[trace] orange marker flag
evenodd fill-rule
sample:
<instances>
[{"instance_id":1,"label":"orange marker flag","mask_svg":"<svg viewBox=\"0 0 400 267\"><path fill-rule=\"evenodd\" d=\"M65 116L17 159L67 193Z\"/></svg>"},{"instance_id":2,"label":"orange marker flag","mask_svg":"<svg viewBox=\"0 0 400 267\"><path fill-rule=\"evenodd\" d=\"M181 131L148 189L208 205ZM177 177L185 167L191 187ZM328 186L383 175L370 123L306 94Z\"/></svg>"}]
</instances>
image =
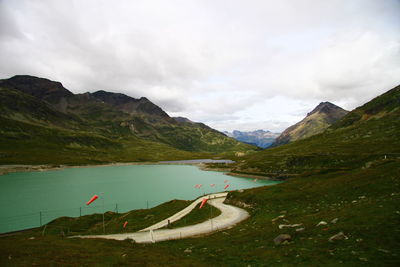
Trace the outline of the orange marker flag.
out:
<instances>
[{"instance_id":1,"label":"orange marker flag","mask_svg":"<svg viewBox=\"0 0 400 267\"><path fill-rule=\"evenodd\" d=\"M228 185L225 185L224 189L227 189L230 185L231 184L226 184Z\"/></svg>"},{"instance_id":2,"label":"orange marker flag","mask_svg":"<svg viewBox=\"0 0 400 267\"><path fill-rule=\"evenodd\" d=\"M207 198L204 198L201 203L200 208L200 209L205 205L208 200Z\"/></svg>"},{"instance_id":3,"label":"orange marker flag","mask_svg":"<svg viewBox=\"0 0 400 267\"><path fill-rule=\"evenodd\" d=\"M125 221L124 225L123 223L123 228L127 228L126 227L128 223L128 221Z\"/></svg>"},{"instance_id":4,"label":"orange marker flag","mask_svg":"<svg viewBox=\"0 0 400 267\"><path fill-rule=\"evenodd\" d=\"M200 188L204 185L201 184L199 184L198 188Z\"/></svg>"},{"instance_id":5,"label":"orange marker flag","mask_svg":"<svg viewBox=\"0 0 400 267\"><path fill-rule=\"evenodd\" d=\"M95 195L86 203L86 205L90 205L91 203L97 199L99 198L97 197L99 196Z\"/></svg>"},{"instance_id":6,"label":"orange marker flag","mask_svg":"<svg viewBox=\"0 0 400 267\"><path fill-rule=\"evenodd\" d=\"M211 187L214 187L216 185L214 184L210 184Z\"/></svg>"},{"instance_id":7,"label":"orange marker flag","mask_svg":"<svg viewBox=\"0 0 400 267\"><path fill-rule=\"evenodd\" d=\"M194 187L194 188L198 188L199 185L197 183Z\"/></svg>"}]
</instances>

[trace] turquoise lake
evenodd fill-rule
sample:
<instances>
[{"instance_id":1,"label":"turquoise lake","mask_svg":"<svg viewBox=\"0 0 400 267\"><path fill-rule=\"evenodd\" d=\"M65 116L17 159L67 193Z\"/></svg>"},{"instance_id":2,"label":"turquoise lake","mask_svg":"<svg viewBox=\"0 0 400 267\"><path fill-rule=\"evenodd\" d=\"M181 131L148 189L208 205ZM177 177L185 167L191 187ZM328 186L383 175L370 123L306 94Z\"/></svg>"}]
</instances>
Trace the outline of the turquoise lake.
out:
<instances>
[{"instance_id":1,"label":"turquoise lake","mask_svg":"<svg viewBox=\"0 0 400 267\"><path fill-rule=\"evenodd\" d=\"M44 224L60 216L77 216L103 212L103 200L105 210L123 212L135 209L150 208L173 199L192 200L204 194L223 191L224 185L229 184L227 191L275 184L279 182L227 176L220 172L202 171L195 166L183 165L130 165L126 166L113 166L70 168L40 172L29 172L11 173L0 177L0 233L36 227ZM95 194L101 197L89 206L84 205ZM201 189L195 188L195 184L202 184ZM216 184L212 188L210 184Z\"/></svg>"}]
</instances>

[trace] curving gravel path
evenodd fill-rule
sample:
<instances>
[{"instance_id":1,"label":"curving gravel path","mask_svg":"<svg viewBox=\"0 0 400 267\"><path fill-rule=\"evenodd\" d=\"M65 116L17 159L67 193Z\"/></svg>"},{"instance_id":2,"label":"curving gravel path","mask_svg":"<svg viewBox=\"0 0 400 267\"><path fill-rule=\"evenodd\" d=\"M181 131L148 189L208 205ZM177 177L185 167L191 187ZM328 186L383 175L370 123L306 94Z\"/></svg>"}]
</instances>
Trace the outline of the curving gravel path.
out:
<instances>
[{"instance_id":1,"label":"curving gravel path","mask_svg":"<svg viewBox=\"0 0 400 267\"><path fill-rule=\"evenodd\" d=\"M156 224L141 230L139 232L119 234L101 235L93 235L75 236L72 238L97 238L121 240L129 238L134 240L138 243L146 243L157 242L167 240L178 239L190 237L207 234L224 229L230 228L234 225L244 220L250 216L244 209L222 203L226 198L227 193L220 193L218 194L213 194L202 197L193 202L193 203L184 209L170 217ZM158 229L167 225L169 219L171 223L178 220L189 213L194 209L199 202L206 197L210 199L208 203L221 210L221 214L214 218L198 224L174 229Z\"/></svg>"}]
</instances>

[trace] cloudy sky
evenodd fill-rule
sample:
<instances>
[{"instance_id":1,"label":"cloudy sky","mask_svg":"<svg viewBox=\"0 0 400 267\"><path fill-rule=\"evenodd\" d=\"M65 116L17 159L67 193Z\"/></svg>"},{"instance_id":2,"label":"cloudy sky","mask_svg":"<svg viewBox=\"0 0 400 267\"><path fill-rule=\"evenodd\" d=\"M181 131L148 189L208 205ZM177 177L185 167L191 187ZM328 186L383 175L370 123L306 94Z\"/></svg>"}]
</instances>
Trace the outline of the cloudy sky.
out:
<instances>
[{"instance_id":1,"label":"cloudy sky","mask_svg":"<svg viewBox=\"0 0 400 267\"><path fill-rule=\"evenodd\" d=\"M259 0L159 0L110 1L102 0L73 1L69 0L0 0L0 78L7 78L17 74L29 74L59 81L73 93L102 90L121 92L134 97L145 96L160 106L172 116L182 116L205 123L219 130L248 130L263 129L279 131L300 120L321 101L330 101L347 109L352 109L400 83L400 0Z\"/></svg>"}]
</instances>

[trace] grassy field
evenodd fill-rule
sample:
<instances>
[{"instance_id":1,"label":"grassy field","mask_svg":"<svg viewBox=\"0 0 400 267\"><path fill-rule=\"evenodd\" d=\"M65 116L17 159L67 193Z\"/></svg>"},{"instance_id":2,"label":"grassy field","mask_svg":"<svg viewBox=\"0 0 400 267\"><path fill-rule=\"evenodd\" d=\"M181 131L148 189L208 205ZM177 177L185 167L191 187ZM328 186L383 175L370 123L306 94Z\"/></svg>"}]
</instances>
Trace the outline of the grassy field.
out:
<instances>
[{"instance_id":1,"label":"grassy field","mask_svg":"<svg viewBox=\"0 0 400 267\"><path fill-rule=\"evenodd\" d=\"M126 241L64 239L57 235L47 235L42 237L40 231L33 231L0 238L0 262L2 266L26 266L26 264L53 265L59 264L74 266L132 266L136 264L151 266L216 266L338 266L398 266L400 262L400 214L399 207L400 193L399 160L387 160L379 160L367 168L361 168L348 171L338 171L315 175L305 175L275 186L263 187L230 193L226 202L240 206L246 205L252 217L233 228L200 238L161 242L154 244L132 244ZM292 239L287 245L275 245L273 239L280 234L290 234ZM348 239L329 242L328 238L342 231ZM139 220L128 224L131 229L140 229L144 224ZM298 224L302 227L278 229L280 224ZM315 226L321 221L326 221L327 225ZM272 220L281 215L285 216L273 223ZM296 232L296 228L306 228L301 232ZM122 219L115 223L120 227ZM331 223L336 217L338 222ZM149 213L155 213L150 208ZM188 248L191 252L185 253Z\"/></svg>"}]
</instances>

